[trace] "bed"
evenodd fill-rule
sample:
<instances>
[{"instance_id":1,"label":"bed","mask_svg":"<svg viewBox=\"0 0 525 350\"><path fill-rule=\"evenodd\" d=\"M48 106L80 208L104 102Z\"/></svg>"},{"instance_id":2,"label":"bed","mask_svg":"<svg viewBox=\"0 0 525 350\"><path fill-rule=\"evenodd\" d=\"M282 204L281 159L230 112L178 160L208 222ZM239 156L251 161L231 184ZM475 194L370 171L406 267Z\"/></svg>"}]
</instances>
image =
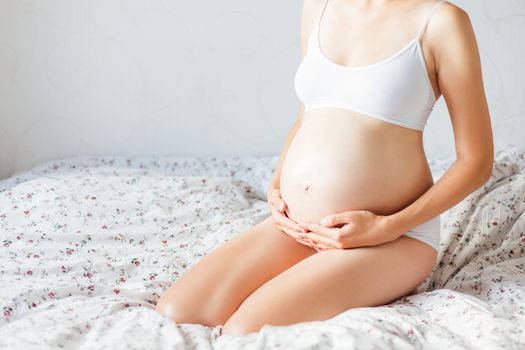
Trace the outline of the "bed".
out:
<instances>
[{"instance_id":1,"label":"bed","mask_svg":"<svg viewBox=\"0 0 525 350\"><path fill-rule=\"evenodd\" d=\"M239 349L332 349L525 349L525 214L525 152L512 146L496 152L492 177L487 183L442 215L442 234L438 260L433 271L414 293L385 306L350 309L328 320L281 326L265 325L260 332L241 337L229 335L218 336L218 328L194 324L176 324L154 311L154 304L167 287L213 248L252 226L270 214L266 201L266 189L279 159L275 156L245 157L75 157L44 162L0 182L0 349ZM453 158L429 158L435 182L446 171Z\"/></svg>"}]
</instances>

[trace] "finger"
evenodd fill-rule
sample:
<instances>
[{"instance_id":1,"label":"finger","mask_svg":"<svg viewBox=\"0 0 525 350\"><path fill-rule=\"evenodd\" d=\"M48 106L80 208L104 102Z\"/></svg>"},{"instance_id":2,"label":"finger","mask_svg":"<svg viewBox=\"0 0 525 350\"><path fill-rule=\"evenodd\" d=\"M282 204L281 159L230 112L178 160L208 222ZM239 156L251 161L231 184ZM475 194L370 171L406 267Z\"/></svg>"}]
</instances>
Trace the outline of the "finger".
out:
<instances>
[{"instance_id":1,"label":"finger","mask_svg":"<svg viewBox=\"0 0 525 350\"><path fill-rule=\"evenodd\" d=\"M283 200L276 196L274 199L274 205L277 210L281 212L284 212L286 206Z\"/></svg>"},{"instance_id":2,"label":"finger","mask_svg":"<svg viewBox=\"0 0 525 350\"><path fill-rule=\"evenodd\" d=\"M346 212L342 213L335 214L329 215L328 215L320 219L320 224L324 226L333 226L339 224L345 224L349 222L350 220L350 215Z\"/></svg>"},{"instance_id":3,"label":"finger","mask_svg":"<svg viewBox=\"0 0 525 350\"><path fill-rule=\"evenodd\" d=\"M325 249L336 249L332 246L330 246L314 240L315 245L320 248Z\"/></svg>"},{"instance_id":4,"label":"finger","mask_svg":"<svg viewBox=\"0 0 525 350\"><path fill-rule=\"evenodd\" d=\"M308 231L297 224L296 222L289 218L283 213L277 211L275 215L277 216L277 221L284 226L286 226L299 232L303 232L304 233Z\"/></svg>"},{"instance_id":5,"label":"finger","mask_svg":"<svg viewBox=\"0 0 525 350\"><path fill-rule=\"evenodd\" d=\"M300 235L300 232L295 231L287 227L283 226L282 226L279 228L287 234L291 236L295 239L298 240Z\"/></svg>"},{"instance_id":6,"label":"finger","mask_svg":"<svg viewBox=\"0 0 525 350\"><path fill-rule=\"evenodd\" d=\"M300 233L299 238L300 239L311 242L314 245L320 246L326 248L334 248L336 247L327 244L314 237L313 236L312 232L309 232L305 233Z\"/></svg>"},{"instance_id":7,"label":"finger","mask_svg":"<svg viewBox=\"0 0 525 350\"><path fill-rule=\"evenodd\" d=\"M276 198L275 197L273 204L276 209L277 210L284 213L285 209L286 209L286 205L282 199Z\"/></svg>"},{"instance_id":8,"label":"finger","mask_svg":"<svg viewBox=\"0 0 525 350\"><path fill-rule=\"evenodd\" d=\"M299 226L307 230L326 237L331 239L335 241L338 241L341 235L341 229L337 228L326 227L322 225L313 223L298 223Z\"/></svg>"},{"instance_id":9,"label":"finger","mask_svg":"<svg viewBox=\"0 0 525 350\"><path fill-rule=\"evenodd\" d=\"M316 249L318 248L316 243L308 239L297 239L297 240L299 243L314 249Z\"/></svg>"},{"instance_id":10,"label":"finger","mask_svg":"<svg viewBox=\"0 0 525 350\"><path fill-rule=\"evenodd\" d=\"M321 244L334 248L341 248L341 243L331 238L324 235L322 235L312 231L309 232L304 234L304 237L315 241Z\"/></svg>"},{"instance_id":11,"label":"finger","mask_svg":"<svg viewBox=\"0 0 525 350\"><path fill-rule=\"evenodd\" d=\"M319 242L305 238L301 239L301 237L298 241L303 244L307 245L317 250L331 249L335 249L334 247L328 246ZM307 242L305 243L302 242Z\"/></svg>"},{"instance_id":12,"label":"finger","mask_svg":"<svg viewBox=\"0 0 525 350\"><path fill-rule=\"evenodd\" d=\"M281 196L280 190L278 189L274 189L274 190L272 193L273 202L278 211L284 211L286 207L286 203L284 201Z\"/></svg>"},{"instance_id":13,"label":"finger","mask_svg":"<svg viewBox=\"0 0 525 350\"><path fill-rule=\"evenodd\" d=\"M315 248L322 249L336 249L335 247L326 245L320 242L313 240L308 240L313 243L310 245Z\"/></svg>"},{"instance_id":14,"label":"finger","mask_svg":"<svg viewBox=\"0 0 525 350\"><path fill-rule=\"evenodd\" d=\"M281 202L283 202L282 201L277 194L273 193L270 197L269 199L269 203L278 211L282 211L281 207L283 206Z\"/></svg>"},{"instance_id":15,"label":"finger","mask_svg":"<svg viewBox=\"0 0 525 350\"><path fill-rule=\"evenodd\" d=\"M305 239L297 238L296 240L297 242L307 246L312 247L314 243L311 241L307 239Z\"/></svg>"},{"instance_id":16,"label":"finger","mask_svg":"<svg viewBox=\"0 0 525 350\"><path fill-rule=\"evenodd\" d=\"M308 238L304 237L304 233L302 232L295 232L297 233L296 240L300 243L304 244L305 245L311 246L315 245L315 242Z\"/></svg>"},{"instance_id":17,"label":"finger","mask_svg":"<svg viewBox=\"0 0 525 350\"><path fill-rule=\"evenodd\" d=\"M275 209L280 212L283 213L284 213L285 209L285 207L282 201L276 200L275 204L274 205Z\"/></svg>"}]
</instances>

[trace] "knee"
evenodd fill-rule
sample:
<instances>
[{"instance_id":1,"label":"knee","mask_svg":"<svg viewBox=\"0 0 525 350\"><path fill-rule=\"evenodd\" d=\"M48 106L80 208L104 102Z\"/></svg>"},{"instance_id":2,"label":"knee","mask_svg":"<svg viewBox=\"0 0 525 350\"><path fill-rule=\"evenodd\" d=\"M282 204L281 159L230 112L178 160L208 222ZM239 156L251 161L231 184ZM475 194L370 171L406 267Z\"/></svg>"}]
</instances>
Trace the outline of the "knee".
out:
<instances>
[{"instance_id":1,"label":"knee","mask_svg":"<svg viewBox=\"0 0 525 350\"><path fill-rule=\"evenodd\" d=\"M244 336L252 333L256 333L260 331L261 326L247 320L243 321L240 320L238 321L230 319L221 327L221 334L227 334L237 336Z\"/></svg>"},{"instance_id":2,"label":"knee","mask_svg":"<svg viewBox=\"0 0 525 350\"><path fill-rule=\"evenodd\" d=\"M177 324L198 324L210 327L214 327L223 323L224 322L223 318L217 317L208 312L204 309L200 310L186 306L179 302L161 298L157 303L155 310L156 311L175 322Z\"/></svg>"},{"instance_id":3,"label":"knee","mask_svg":"<svg viewBox=\"0 0 525 350\"><path fill-rule=\"evenodd\" d=\"M185 318L181 309L177 304L172 301L160 298L156 304L155 311L169 318L177 323L185 323Z\"/></svg>"}]
</instances>

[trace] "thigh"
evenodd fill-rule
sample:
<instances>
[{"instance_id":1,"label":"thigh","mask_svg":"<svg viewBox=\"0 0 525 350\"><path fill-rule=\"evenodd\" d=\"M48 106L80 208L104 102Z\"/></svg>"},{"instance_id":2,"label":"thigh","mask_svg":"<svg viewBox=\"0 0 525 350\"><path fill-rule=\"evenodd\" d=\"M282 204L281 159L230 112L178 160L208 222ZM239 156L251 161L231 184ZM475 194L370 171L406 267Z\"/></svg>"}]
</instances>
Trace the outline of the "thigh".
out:
<instances>
[{"instance_id":1,"label":"thigh","mask_svg":"<svg viewBox=\"0 0 525 350\"><path fill-rule=\"evenodd\" d=\"M267 282L246 299L221 329L225 333L241 335L258 331L264 324L277 325L287 325L300 322L329 319L350 308L384 305L412 292L428 275L433 269L436 256L435 250L429 245L410 237L402 236L394 241L375 246L349 249L334 249L324 250L301 261Z\"/></svg>"},{"instance_id":2,"label":"thigh","mask_svg":"<svg viewBox=\"0 0 525 350\"><path fill-rule=\"evenodd\" d=\"M171 318L178 323L197 323L209 326L215 326L224 323L250 294L267 281L301 260L317 252L313 249L299 243L275 226L273 219L269 216L246 231L233 237L211 251L174 282L159 299L156 310Z\"/></svg>"}]
</instances>

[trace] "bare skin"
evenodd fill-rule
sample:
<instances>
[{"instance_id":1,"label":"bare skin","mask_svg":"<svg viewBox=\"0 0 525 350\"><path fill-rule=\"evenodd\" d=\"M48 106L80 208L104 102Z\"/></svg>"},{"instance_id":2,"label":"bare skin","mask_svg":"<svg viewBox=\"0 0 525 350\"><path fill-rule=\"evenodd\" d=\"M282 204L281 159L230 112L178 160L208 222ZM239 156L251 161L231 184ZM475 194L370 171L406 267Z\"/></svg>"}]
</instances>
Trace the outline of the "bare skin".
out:
<instances>
[{"instance_id":1,"label":"bare skin","mask_svg":"<svg viewBox=\"0 0 525 350\"><path fill-rule=\"evenodd\" d=\"M300 243L277 228L271 216L255 225L248 230L232 238L212 251L199 261L188 271L177 279L162 296L157 305L157 310L179 323L196 323L208 326L223 325L246 298L267 281L304 259L316 253L315 250Z\"/></svg>"},{"instance_id":2,"label":"bare skin","mask_svg":"<svg viewBox=\"0 0 525 350\"><path fill-rule=\"evenodd\" d=\"M298 239L300 221L316 222L323 216L343 211L364 209L396 219L396 228L415 226L413 219L403 219L399 213L412 211L432 217L451 207L487 180L492 169L492 137L476 42L468 16L461 8L445 2L432 17L421 40L430 82L436 97L444 96L452 120L458 160L435 185L423 150L422 132L391 124L337 108L314 109L306 113L301 102L298 117L288 136L270 189L279 187L287 216L273 207L271 216L211 252L171 286L158 302L157 310L179 323L198 323L210 326L223 325L222 333L242 335L258 331L264 324L285 325L304 321L328 319L352 307L383 305L412 292L434 268L436 253L429 245L407 236L374 246L340 249ZM320 40L323 51L333 62L353 67L377 62L391 55L413 38L434 0L330 0L322 19ZM321 14L325 0L304 0L301 37L301 50L304 57L309 36Z\"/></svg>"}]
</instances>

